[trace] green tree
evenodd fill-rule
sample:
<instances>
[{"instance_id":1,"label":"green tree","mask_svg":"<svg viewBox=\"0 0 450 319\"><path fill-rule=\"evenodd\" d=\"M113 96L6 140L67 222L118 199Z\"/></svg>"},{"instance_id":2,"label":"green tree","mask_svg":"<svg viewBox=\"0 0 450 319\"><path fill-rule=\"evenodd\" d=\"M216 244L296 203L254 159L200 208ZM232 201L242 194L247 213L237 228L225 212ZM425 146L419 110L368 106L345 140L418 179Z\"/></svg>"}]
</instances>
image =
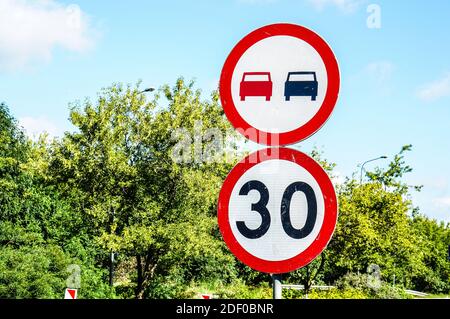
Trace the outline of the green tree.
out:
<instances>
[{"instance_id":1,"label":"green tree","mask_svg":"<svg viewBox=\"0 0 450 319\"><path fill-rule=\"evenodd\" d=\"M365 272L371 264L377 264L381 269L382 277L387 281L393 281L394 274L398 281L417 274L421 272L423 252L418 244L418 238L411 228L411 218L414 208L407 195L408 187L402 180L403 175L413 170L404 161L405 152L411 150L411 145L407 145L396 155L386 170L378 168L373 172L367 172L370 182L359 185L354 179L349 179L338 188L339 200L339 221L334 235L329 247L332 260L333 268L328 270L327 278L334 280L349 272Z\"/></svg>"},{"instance_id":2,"label":"green tree","mask_svg":"<svg viewBox=\"0 0 450 319\"><path fill-rule=\"evenodd\" d=\"M19 248L15 248L8 246L0 248L0 297L5 298L61 298L64 292L66 275L66 268L69 263L69 259L58 246L46 246L37 245L35 246L23 246Z\"/></svg>"},{"instance_id":3,"label":"green tree","mask_svg":"<svg viewBox=\"0 0 450 319\"><path fill-rule=\"evenodd\" d=\"M167 100L167 106L161 106L159 94L149 102L139 91L139 87L116 85L102 91L95 104L88 101L72 106L70 117L72 123L78 128L77 132L67 133L62 140L53 146L50 170L56 184L65 196L72 198L73 209L81 211L90 224L94 235L105 250L119 252L126 261L133 257L135 271L130 274L135 283L135 296L139 298L150 296L168 296L162 285L175 282L179 285L191 280L212 277L228 279L234 276L233 259L227 252L219 236L215 217L217 196L223 179L231 166L221 161L205 163L201 159L179 164L173 158L174 148L180 140L174 139L174 132L181 128L192 139L196 139L196 123L201 122L203 130L214 127L224 135L229 128L215 93L211 102L200 100L200 92L193 89L193 82L187 85L180 78L173 88L166 86L161 90ZM195 156L195 145L189 145L189 149Z\"/></svg>"},{"instance_id":4,"label":"green tree","mask_svg":"<svg viewBox=\"0 0 450 319\"><path fill-rule=\"evenodd\" d=\"M430 219L421 214L417 214L412 221L412 228L418 240L416 244L420 247L422 260L421 272L415 274L409 279L412 286L421 291L427 291L437 293L450 293L450 263L448 259L448 247L450 247L450 225L443 222L438 222Z\"/></svg>"},{"instance_id":5,"label":"green tree","mask_svg":"<svg viewBox=\"0 0 450 319\"><path fill-rule=\"evenodd\" d=\"M101 271L95 267L95 256L88 247L92 246L86 231L88 229L78 213L70 207L49 182L48 167L48 145L44 137L36 144L28 140L4 104L0 104L0 184L2 188L0 195L0 298L62 298L67 276L66 269L69 264L74 263L80 265L83 284L79 296L96 297L109 296L111 292L96 279L103 277Z\"/></svg>"}]
</instances>

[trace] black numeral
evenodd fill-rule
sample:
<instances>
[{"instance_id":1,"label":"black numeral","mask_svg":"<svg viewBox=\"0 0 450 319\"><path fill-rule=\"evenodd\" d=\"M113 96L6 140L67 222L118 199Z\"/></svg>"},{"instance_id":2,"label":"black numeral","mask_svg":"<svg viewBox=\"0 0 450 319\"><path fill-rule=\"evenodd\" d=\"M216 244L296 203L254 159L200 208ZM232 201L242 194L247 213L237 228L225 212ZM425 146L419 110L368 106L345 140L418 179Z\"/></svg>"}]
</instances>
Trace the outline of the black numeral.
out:
<instances>
[{"instance_id":1,"label":"black numeral","mask_svg":"<svg viewBox=\"0 0 450 319\"><path fill-rule=\"evenodd\" d=\"M314 191L310 185L303 182L295 182L288 186L284 193L282 198L281 211L281 217L283 229L285 230L286 234L295 239L300 239L304 238L309 235L312 231L314 227L316 221L317 215L317 204L315 195ZM305 194L307 202L307 216L305 225L301 229L297 229L293 227L291 220L290 208L292 197L295 192L302 192Z\"/></svg>"},{"instance_id":2,"label":"black numeral","mask_svg":"<svg viewBox=\"0 0 450 319\"><path fill-rule=\"evenodd\" d=\"M251 205L251 210L257 212L261 215L262 220L261 224L258 228L253 230L248 228L243 221L237 221L236 224L238 229L242 235L250 239L254 239L259 238L265 234L268 230L270 226L271 219L270 214L266 206L269 200L269 193L267 187L263 183L259 181L254 180L248 182L244 184L240 190L239 195L247 195L252 190L256 190L260 193L260 198L258 202Z\"/></svg>"},{"instance_id":3,"label":"black numeral","mask_svg":"<svg viewBox=\"0 0 450 319\"><path fill-rule=\"evenodd\" d=\"M306 237L313 231L317 217L317 206L316 197L314 191L310 185L304 182L294 182L287 187L283 195L281 205L281 219L283 228L287 235L295 239L301 239ZM261 214L261 225L255 229L251 229L246 226L245 222L241 221L236 221L236 225L240 233L247 238L252 239L256 239L262 237L269 229L271 221L270 213L266 206L269 200L269 192L266 186L261 181L253 180L244 184L239 191L239 195L248 195L251 190L257 190L261 196L258 202L251 204L251 210ZM297 192L303 192L307 201L307 216L305 224L300 230L292 226L290 209L292 197Z\"/></svg>"}]
</instances>

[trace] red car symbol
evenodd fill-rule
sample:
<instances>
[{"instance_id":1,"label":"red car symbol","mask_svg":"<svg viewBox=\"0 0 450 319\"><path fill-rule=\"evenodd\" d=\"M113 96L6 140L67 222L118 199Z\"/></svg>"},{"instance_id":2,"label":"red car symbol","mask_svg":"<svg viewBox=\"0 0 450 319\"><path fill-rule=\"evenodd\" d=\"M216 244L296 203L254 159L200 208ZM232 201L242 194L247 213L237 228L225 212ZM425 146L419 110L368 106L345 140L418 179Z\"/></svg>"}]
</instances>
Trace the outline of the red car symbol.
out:
<instances>
[{"instance_id":1,"label":"red car symbol","mask_svg":"<svg viewBox=\"0 0 450 319\"><path fill-rule=\"evenodd\" d=\"M240 97L241 101L245 101L245 98L249 96L263 96L267 99L265 100L269 102L272 95L272 90L273 84L271 78L270 72L244 72L242 79L240 83Z\"/></svg>"}]
</instances>

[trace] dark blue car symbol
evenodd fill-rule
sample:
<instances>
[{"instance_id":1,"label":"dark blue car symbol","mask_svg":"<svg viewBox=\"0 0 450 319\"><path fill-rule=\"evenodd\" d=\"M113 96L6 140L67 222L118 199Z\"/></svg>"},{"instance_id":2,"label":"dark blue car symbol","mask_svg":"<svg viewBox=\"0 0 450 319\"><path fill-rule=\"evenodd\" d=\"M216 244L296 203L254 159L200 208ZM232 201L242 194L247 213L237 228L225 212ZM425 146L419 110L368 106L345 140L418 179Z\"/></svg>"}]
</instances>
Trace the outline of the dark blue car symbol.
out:
<instances>
[{"instance_id":1,"label":"dark blue car symbol","mask_svg":"<svg viewBox=\"0 0 450 319\"><path fill-rule=\"evenodd\" d=\"M285 91L284 93L286 101L289 101L291 96L310 96L312 101L315 101L318 93L318 84L316 76L316 72L289 72L285 84Z\"/></svg>"}]
</instances>

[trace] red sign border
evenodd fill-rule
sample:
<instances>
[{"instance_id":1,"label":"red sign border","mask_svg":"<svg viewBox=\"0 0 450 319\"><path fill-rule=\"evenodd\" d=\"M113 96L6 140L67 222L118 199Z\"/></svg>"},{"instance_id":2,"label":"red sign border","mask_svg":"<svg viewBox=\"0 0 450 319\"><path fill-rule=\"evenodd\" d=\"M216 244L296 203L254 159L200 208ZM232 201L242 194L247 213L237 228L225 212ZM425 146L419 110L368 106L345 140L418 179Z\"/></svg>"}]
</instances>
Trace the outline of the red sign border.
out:
<instances>
[{"instance_id":1,"label":"red sign border","mask_svg":"<svg viewBox=\"0 0 450 319\"><path fill-rule=\"evenodd\" d=\"M287 148L271 149L273 148L267 148L253 153L249 155L235 166L230 172L224 182L219 196L218 205L218 221L219 227L225 242L232 253L242 262L257 271L274 274L290 272L305 266L317 257L326 247L330 241L337 223L338 211L337 199L334 187L328 175L316 161L307 155L299 151ZM306 169L317 181L324 197L324 220L320 231L316 238L308 248L299 254L289 259L278 261L269 261L254 256L240 245L232 232L229 221L229 202L232 191L240 177L248 170L254 166L267 160L272 160L274 159L285 160L290 161L299 165ZM257 159L252 161L249 159ZM273 156L274 153L278 155Z\"/></svg>"},{"instance_id":2,"label":"red sign border","mask_svg":"<svg viewBox=\"0 0 450 319\"><path fill-rule=\"evenodd\" d=\"M313 31L301 26L287 23L279 23L262 27L252 32L243 38L232 50L225 62L221 74L219 87L221 103L225 113L232 125L242 133L250 129L256 130L256 134L243 135L256 143L272 146L279 146L293 144L301 141L309 137L315 133L323 126L330 116L334 108L338 98L340 85L340 76L338 63L333 52L326 42L317 34ZM251 46L260 41L271 36L290 36L298 38L310 44L319 54L324 62L326 68L328 80L327 91L323 102L319 110L311 120L294 130L288 132L278 133L270 133L258 130L245 121L238 112L233 101L231 90L231 81L234 70L240 58Z\"/></svg>"}]
</instances>

